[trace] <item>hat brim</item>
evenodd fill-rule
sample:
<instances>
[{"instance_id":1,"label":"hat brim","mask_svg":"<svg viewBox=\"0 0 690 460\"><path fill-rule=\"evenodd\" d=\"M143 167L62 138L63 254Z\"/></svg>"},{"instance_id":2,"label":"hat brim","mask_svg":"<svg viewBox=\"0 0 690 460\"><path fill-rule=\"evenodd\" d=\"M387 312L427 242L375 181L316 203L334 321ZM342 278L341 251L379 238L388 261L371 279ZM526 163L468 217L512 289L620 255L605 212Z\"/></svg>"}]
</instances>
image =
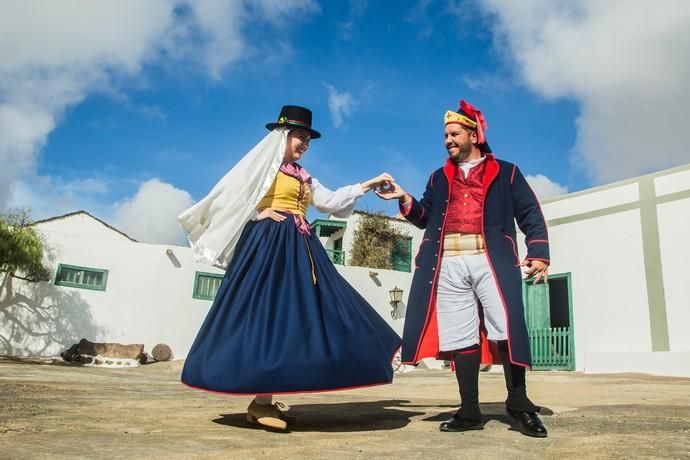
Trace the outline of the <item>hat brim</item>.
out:
<instances>
[{"instance_id":1,"label":"hat brim","mask_svg":"<svg viewBox=\"0 0 690 460\"><path fill-rule=\"evenodd\" d=\"M269 123L265 125L268 130L273 130L278 127L298 128L310 132L310 139L316 139L321 137L321 133L311 128L301 125L288 122L283 124L277 123Z\"/></svg>"}]
</instances>

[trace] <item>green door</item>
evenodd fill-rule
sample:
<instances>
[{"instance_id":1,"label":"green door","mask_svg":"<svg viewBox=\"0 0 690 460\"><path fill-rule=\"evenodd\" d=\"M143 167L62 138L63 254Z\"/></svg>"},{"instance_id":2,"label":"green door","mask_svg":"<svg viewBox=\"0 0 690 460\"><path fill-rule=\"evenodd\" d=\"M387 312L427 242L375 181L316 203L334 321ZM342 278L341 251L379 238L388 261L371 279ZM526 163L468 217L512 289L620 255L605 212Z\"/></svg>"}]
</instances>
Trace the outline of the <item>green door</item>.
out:
<instances>
[{"instance_id":1,"label":"green door","mask_svg":"<svg viewBox=\"0 0 690 460\"><path fill-rule=\"evenodd\" d=\"M547 283L532 284L526 283L523 293L526 306L529 305L525 310L526 321L528 329L543 329L551 327L550 314L549 291Z\"/></svg>"},{"instance_id":2,"label":"green door","mask_svg":"<svg viewBox=\"0 0 690 460\"><path fill-rule=\"evenodd\" d=\"M533 362L533 369L538 370L575 370L571 293L570 282L570 274L549 276L549 283L532 284L531 280L523 283L523 297L525 308L525 317L529 336Z\"/></svg>"}]
</instances>

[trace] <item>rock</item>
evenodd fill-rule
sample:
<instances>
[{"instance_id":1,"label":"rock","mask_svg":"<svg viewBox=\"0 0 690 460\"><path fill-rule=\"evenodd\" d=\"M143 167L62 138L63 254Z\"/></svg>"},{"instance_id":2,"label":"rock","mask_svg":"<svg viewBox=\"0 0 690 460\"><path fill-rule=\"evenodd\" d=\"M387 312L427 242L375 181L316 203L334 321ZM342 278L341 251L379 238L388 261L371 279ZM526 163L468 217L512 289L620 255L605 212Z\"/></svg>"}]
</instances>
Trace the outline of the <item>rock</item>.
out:
<instances>
[{"instance_id":1,"label":"rock","mask_svg":"<svg viewBox=\"0 0 690 460\"><path fill-rule=\"evenodd\" d=\"M94 343L84 338L80 340L79 344L75 344L61 353L61 357L66 361L90 363L95 356L106 357L114 359L130 359L140 361L145 358L144 349L144 344L135 344L125 345L118 343Z\"/></svg>"},{"instance_id":2,"label":"rock","mask_svg":"<svg viewBox=\"0 0 690 460\"><path fill-rule=\"evenodd\" d=\"M153 357L156 361L168 361L173 359L173 354L171 349L168 345L164 344L158 344L154 346L154 347L151 353Z\"/></svg>"}]
</instances>

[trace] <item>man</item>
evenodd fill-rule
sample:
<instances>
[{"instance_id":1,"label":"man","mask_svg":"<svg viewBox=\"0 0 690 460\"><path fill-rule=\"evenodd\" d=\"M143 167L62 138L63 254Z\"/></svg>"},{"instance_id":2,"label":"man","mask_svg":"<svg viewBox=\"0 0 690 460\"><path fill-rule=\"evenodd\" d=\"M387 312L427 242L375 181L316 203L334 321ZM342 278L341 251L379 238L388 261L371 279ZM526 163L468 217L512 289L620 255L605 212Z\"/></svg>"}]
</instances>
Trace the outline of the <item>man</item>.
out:
<instances>
[{"instance_id":1,"label":"man","mask_svg":"<svg viewBox=\"0 0 690 460\"><path fill-rule=\"evenodd\" d=\"M431 175L422 198L419 202L394 182L376 193L384 199L398 199L402 215L417 227L426 229L415 263L416 267L409 297L403 337L403 363L415 363L426 357L453 360L462 403L454 417L440 424L441 431L479 430L483 428L478 395L478 374L482 357L496 352L503 363L507 391L506 408L524 435L546 438L547 432L537 414L539 410L526 395L525 368L531 367L531 356L522 300L522 284L521 267L526 267L526 275L546 281L549 256L547 229L538 201L517 166L494 158L484 136L486 122L481 112L462 100L459 111L445 113L445 145L449 155L446 165ZM515 221L526 236L527 257L520 262L516 249ZM486 344L486 337L494 343L492 352Z\"/></svg>"}]
</instances>

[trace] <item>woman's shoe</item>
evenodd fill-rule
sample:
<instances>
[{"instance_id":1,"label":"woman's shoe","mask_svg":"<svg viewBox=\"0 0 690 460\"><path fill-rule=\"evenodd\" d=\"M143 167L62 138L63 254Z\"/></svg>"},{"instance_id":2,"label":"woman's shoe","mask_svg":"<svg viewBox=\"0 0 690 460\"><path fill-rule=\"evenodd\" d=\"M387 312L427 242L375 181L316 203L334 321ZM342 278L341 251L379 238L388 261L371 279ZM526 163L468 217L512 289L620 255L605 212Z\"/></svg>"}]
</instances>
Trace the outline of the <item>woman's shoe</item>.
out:
<instances>
[{"instance_id":1,"label":"woman's shoe","mask_svg":"<svg viewBox=\"0 0 690 460\"><path fill-rule=\"evenodd\" d=\"M249 423L258 424L268 428L285 431L287 428L287 421L282 418L284 414L277 408L275 404L271 405L262 405L253 400L248 407L246 419Z\"/></svg>"},{"instance_id":2,"label":"woman's shoe","mask_svg":"<svg viewBox=\"0 0 690 460\"><path fill-rule=\"evenodd\" d=\"M286 425L294 425L298 423L298 418L294 416L289 415L282 411L280 410L285 408L284 404L280 402L275 402L274 406L279 414L280 418L288 424Z\"/></svg>"}]
</instances>

